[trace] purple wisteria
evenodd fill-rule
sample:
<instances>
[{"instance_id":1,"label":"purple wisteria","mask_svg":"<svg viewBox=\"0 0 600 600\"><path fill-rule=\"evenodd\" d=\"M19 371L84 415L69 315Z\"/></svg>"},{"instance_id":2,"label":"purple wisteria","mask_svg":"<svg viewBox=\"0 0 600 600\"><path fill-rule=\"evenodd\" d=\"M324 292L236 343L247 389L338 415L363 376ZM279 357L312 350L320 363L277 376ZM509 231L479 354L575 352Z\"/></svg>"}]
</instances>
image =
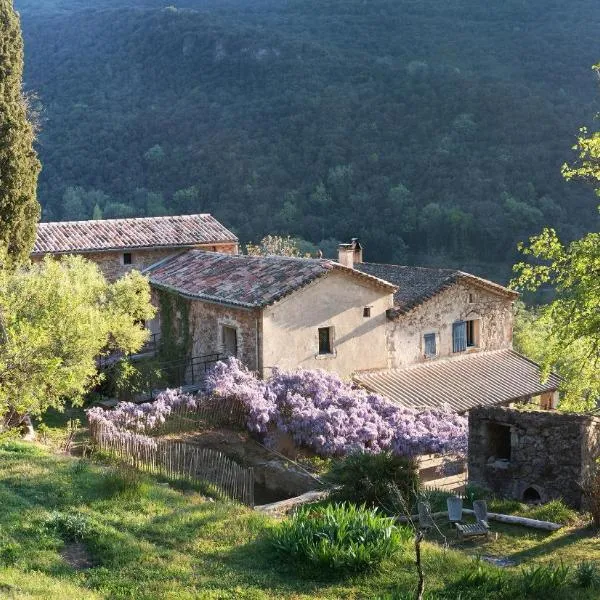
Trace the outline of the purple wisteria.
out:
<instances>
[{"instance_id":1,"label":"purple wisteria","mask_svg":"<svg viewBox=\"0 0 600 600\"><path fill-rule=\"evenodd\" d=\"M198 399L191 395L183 393L178 389L167 389L159 394L155 401L138 404L127 402L121 402L112 410L108 411L99 407L95 407L87 410L87 415L90 422L108 422L119 429L140 432L150 432L161 426L176 408L183 407L192 410L197 407Z\"/></svg>"},{"instance_id":2,"label":"purple wisteria","mask_svg":"<svg viewBox=\"0 0 600 600\"><path fill-rule=\"evenodd\" d=\"M412 456L423 454L466 454L467 438L467 418L447 410L417 411L392 404L381 397L342 381L337 375L318 370L302 370L287 372L274 369L270 379L261 381L235 359L230 357L226 362L218 363L208 375L207 386L209 393L228 399L236 399L248 409L248 427L252 432L267 433L277 430L287 432L299 446L307 447L322 456L340 456L356 450L371 452L390 450L398 454Z\"/></svg>"}]
</instances>

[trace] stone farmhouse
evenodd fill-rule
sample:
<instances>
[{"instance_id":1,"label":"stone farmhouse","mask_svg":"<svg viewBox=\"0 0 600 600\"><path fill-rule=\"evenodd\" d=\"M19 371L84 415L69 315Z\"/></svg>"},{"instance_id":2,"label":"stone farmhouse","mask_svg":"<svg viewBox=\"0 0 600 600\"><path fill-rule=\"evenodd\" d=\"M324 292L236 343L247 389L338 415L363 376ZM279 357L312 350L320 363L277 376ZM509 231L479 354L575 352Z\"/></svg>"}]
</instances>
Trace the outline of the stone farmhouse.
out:
<instances>
[{"instance_id":1,"label":"stone farmhouse","mask_svg":"<svg viewBox=\"0 0 600 600\"><path fill-rule=\"evenodd\" d=\"M476 406L513 404L539 397L542 407L556 407L559 381L554 375L542 384L539 366L512 350L513 303L518 295L507 288L461 271L367 263L362 260L363 249L357 240L340 246L338 260L212 254L197 249L165 260L146 271L155 290L176 296L188 303L187 322L175 327L188 333L194 357L218 351L236 356L254 370L266 376L272 368L318 368L335 372L400 404L415 408L430 408L445 405L460 413Z\"/></svg>"},{"instance_id":2,"label":"stone farmhouse","mask_svg":"<svg viewBox=\"0 0 600 600\"><path fill-rule=\"evenodd\" d=\"M47 255L58 257L69 254L82 255L96 263L109 280L114 281L133 269L141 271L160 260L186 249L195 248L226 253L238 253L238 238L209 214L179 216L39 223L37 231L37 236L31 259L36 262Z\"/></svg>"},{"instance_id":3,"label":"stone farmhouse","mask_svg":"<svg viewBox=\"0 0 600 600\"><path fill-rule=\"evenodd\" d=\"M541 383L539 366L512 350L513 303L518 295L507 288L461 271L363 262L363 249L358 240L340 246L338 260L273 256L261 257L238 254L238 238L209 215L40 224L33 259L46 255L81 254L97 262L111 280L136 267L149 277L157 307L168 301L170 319L158 317L148 325L152 332L172 337L185 345L189 360L217 353L236 356L250 368L266 376L273 367L322 369L334 372L400 404L418 409L445 405L461 413L476 406L509 405L539 397L543 407L556 406L558 379L554 376Z\"/></svg>"}]
</instances>

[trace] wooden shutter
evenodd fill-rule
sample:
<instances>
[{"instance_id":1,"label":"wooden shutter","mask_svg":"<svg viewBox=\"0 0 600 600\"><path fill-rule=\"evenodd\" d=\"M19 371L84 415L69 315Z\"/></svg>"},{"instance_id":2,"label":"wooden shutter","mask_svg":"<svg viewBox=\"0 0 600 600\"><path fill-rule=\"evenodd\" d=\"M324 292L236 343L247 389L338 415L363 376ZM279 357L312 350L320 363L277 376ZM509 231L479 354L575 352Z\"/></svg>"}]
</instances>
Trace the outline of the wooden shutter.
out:
<instances>
[{"instance_id":1,"label":"wooden shutter","mask_svg":"<svg viewBox=\"0 0 600 600\"><path fill-rule=\"evenodd\" d=\"M425 356L430 357L436 356L436 337L434 333L430 334L425 334L424 337L425 349L424 347L425 352Z\"/></svg>"},{"instance_id":2,"label":"wooden shutter","mask_svg":"<svg viewBox=\"0 0 600 600\"><path fill-rule=\"evenodd\" d=\"M466 350L467 344L466 326L466 322L462 321L453 323L453 352L461 352Z\"/></svg>"}]
</instances>

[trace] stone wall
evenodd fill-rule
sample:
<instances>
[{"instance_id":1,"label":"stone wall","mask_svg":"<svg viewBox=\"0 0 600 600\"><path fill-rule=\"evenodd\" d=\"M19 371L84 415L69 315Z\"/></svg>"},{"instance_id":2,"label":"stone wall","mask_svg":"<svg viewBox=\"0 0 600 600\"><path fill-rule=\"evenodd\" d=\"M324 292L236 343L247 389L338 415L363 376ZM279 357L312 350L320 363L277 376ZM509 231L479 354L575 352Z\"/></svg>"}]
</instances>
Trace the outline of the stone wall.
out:
<instances>
[{"instance_id":1,"label":"stone wall","mask_svg":"<svg viewBox=\"0 0 600 600\"><path fill-rule=\"evenodd\" d=\"M538 495L541 502L561 498L568 504L576 508L581 508L582 496L579 486L600 454L600 418L586 415L560 413L552 411L522 411L500 407L485 407L471 410L469 414L469 483L485 487L500 496L520 500L534 499Z\"/></svg>"},{"instance_id":2,"label":"stone wall","mask_svg":"<svg viewBox=\"0 0 600 600\"><path fill-rule=\"evenodd\" d=\"M252 370L259 370L257 347L261 345L261 314L259 310L250 310L209 303L196 300L189 300L189 318L190 338L192 342L192 356L200 356L216 352L222 352L224 348L223 333L223 326L235 328L237 332L237 357Z\"/></svg>"},{"instance_id":3,"label":"stone wall","mask_svg":"<svg viewBox=\"0 0 600 600\"><path fill-rule=\"evenodd\" d=\"M97 264L107 279L111 281L114 281L134 269L140 271L172 255L185 250L176 248L155 248L157 249L110 251L102 252L72 253L81 255ZM234 254L237 253L237 244L222 244L200 245L197 247L209 251L215 251ZM130 265L123 264L123 256L125 252L131 254L132 262ZM43 258L39 256L34 256L31 261L37 262Z\"/></svg>"},{"instance_id":4,"label":"stone wall","mask_svg":"<svg viewBox=\"0 0 600 600\"><path fill-rule=\"evenodd\" d=\"M476 352L512 348L513 319L512 300L490 292L480 287L463 283L457 283L407 313L389 322L387 332L387 346L391 368L400 368L413 364L445 357L454 356L452 345L452 326L454 322L475 319L479 319L479 339L477 347L467 348L466 352ZM424 334L436 334L437 357L433 358L425 358Z\"/></svg>"}]
</instances>

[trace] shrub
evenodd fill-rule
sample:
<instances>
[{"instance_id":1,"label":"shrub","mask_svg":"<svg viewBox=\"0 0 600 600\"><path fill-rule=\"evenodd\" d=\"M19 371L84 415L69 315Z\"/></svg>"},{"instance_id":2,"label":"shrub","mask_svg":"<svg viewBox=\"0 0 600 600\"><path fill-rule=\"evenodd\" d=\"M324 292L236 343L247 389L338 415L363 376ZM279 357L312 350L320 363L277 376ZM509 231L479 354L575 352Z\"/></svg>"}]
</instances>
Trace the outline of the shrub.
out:
<instances>
[{"instance_id":1,"label":"shrub","mask_svg":"<svg viewBox=\"0 0 600 600\"><path fill-rule=\"evenodd\" d=\"M321 569L356 572L377 568L384 560L397 554L410 539L412 533L406 528L398 528L393 523L393 519L380 515L377 510L345 504L333 504L325 507L304 507L287 520L282 522L271 534L271 543L281 553L299 561L303 561Z\"/></svg>"},{"instance_id":2,"label":"shrub","mask_svg":"<svg viewBox=\"0 0 600 600\"><path fill-rule=\"evenodd\" d=\"M403 501L405 506L411 506L414 494L419 490L419 479L416 461L410 458L396 456L389 452L384 452L373 454L359 452L351 454L345 458L334 462L329 472L323 479L327 482L337 487L332 491L331 498L338 501L348 501L357 504L364 504L370 507L378 506L388 513L398 512L404 506L399 506Z\"/></svg>"},{"instance_id":3,"label":"shrub","mask_svg":"<svg viewBox=\"0 0 600 600\"><path fill-rule=\"evenodd\" d=\"M89 535L91 528L88 518L84 515L80 513L73 513L53 512L46 522L46 526L55 532L65 541L80 541L84 539Z\"/></svg>"},{"instance_id":4,"label":"shrub","mask_svg":"<svg viewBox=\"0 0 600 600\"><path fill-rule=\"evenodd\" d=\"M208 373L206 381L207 391L219 397L238 400L248 411L247 426L251 431L264 434L275 429L289 433L297 445L309 448L323 457L340 456L359 450L376 453L387 450L403 456L436 453L466 454L467 440L467 418L448 411L442 410L418 411L397 406L376 395L341 380L337 375L320 370L282 371L274 368L270 378L264 383L235 359L231 358L224 362L220 362Z\"/></svg>"},{"instance_id":5,"label":"shrub","mask_svg":"<svg viewBox=\"0 0 600 600\"><path fill-rule=\"evenodd\" d=\"M575 583L578 587L587 588L600 587L600 568L595 562L589 561L583 561L585 562L578 563L575 570Z\"/></svg>"},{"instance_id":6,"label":"shrub","mask_svg":"<svg viewBox=\"0 0 600 600\"><path fill-rule=\"evenodd\" d=\"M597 465L593 471L588 476L581 487L586 503L587 508L591 514L594 526L600 529L600 466Z\"/></svg>"},{"instance_id":7,"label":"shrub","mask_svg":"<svg viewBox=\"0 0 600 600\"><path fill-rule=\"evenodd\" d=\"M525 516L529 518L545 521L549 521L561 524L569 524L577 522L579 518L578 512L568 507L560 500L554 500L545 504L529 508L527 511L522 513Z\"/></svg>"},{"instance_id":8,"label":"shrub","mask_svg":"<svg viewBox=\"0 0 600 600\"><path fill-rule=\"evenodd\" d=\"M564 587L568 584L571 572L569 567L561 563L559 566L545 565L535 565L522 570L521 575L521 585L523 594L527 597L540 598L547 596L552 597L556 594L560 594L560 589Z\"/></svg>"},{"instance_id":9,"label":"shrub","mask_svg":"<svg viewBox=\"0 0 600 600\"><path fill-rule=\"evenodd\" d=\"M21 546L13 541L4 540L0 540L0 564L5 565L12 565L16 562L18 558L21 553Z\"/></svg>"},{"instance_id":10,"label":"shrub","mask_svg":"<svg viewBox=\"0 0 600 600\"><path fill-rule=\"evenodd\" d=\"M115 466L107 470L103 475L101 482L101 486L102 492L108 496L122 496L128 498L138 497L143 494L146 484L143 475L132 467L122 466Z\"/></svg>"}]
</instances>

